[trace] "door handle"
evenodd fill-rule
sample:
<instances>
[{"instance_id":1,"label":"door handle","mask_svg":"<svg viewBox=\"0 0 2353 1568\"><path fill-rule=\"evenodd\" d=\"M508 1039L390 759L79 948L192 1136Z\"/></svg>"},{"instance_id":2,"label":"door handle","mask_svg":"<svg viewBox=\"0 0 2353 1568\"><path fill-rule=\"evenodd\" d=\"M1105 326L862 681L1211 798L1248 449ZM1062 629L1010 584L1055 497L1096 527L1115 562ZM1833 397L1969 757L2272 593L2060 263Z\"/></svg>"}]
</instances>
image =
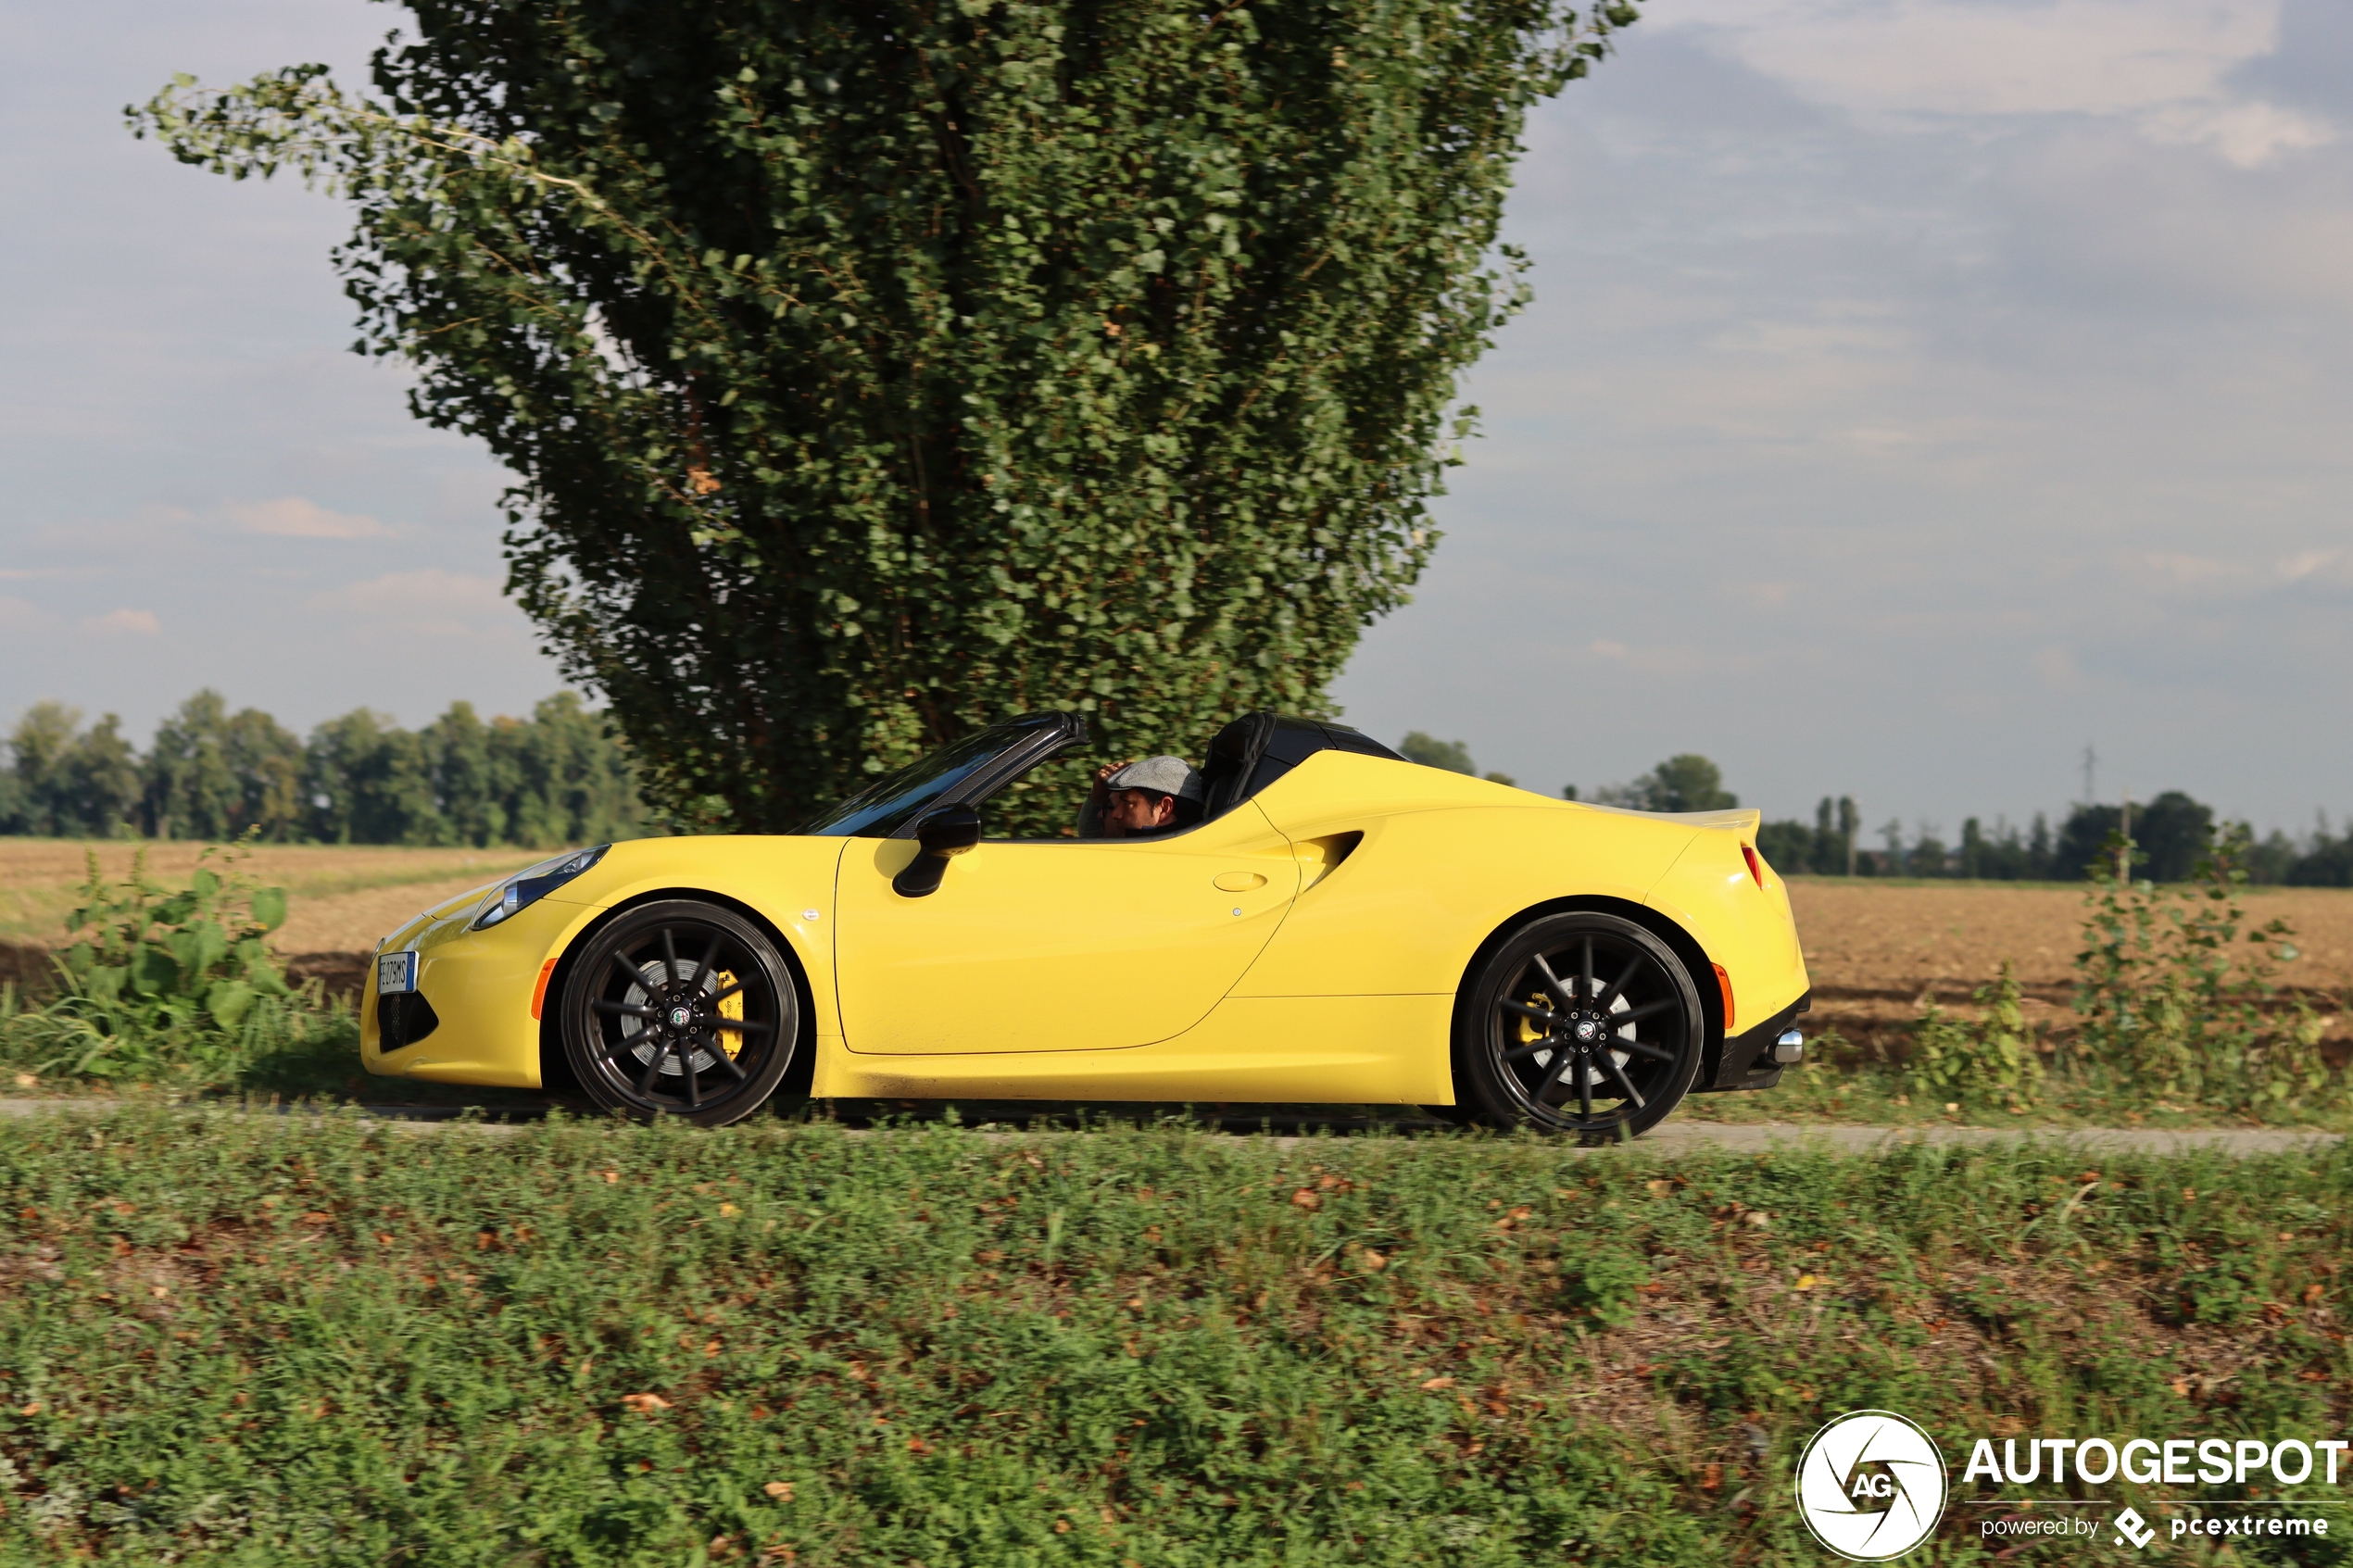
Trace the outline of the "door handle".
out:
<instances>
[{"instance_id":1,"label":"door handle","mask_svg":"<svg viewBox=\"0 0 2353 1568\"><path fill-rule=\"evenodd\" d=\"M1265 885L1268 879L1263 874L1245 872L1229 872L1214 877L1212 884L1220 890L1236 893L1252 891Z\"/></svg>"}]
</instances>

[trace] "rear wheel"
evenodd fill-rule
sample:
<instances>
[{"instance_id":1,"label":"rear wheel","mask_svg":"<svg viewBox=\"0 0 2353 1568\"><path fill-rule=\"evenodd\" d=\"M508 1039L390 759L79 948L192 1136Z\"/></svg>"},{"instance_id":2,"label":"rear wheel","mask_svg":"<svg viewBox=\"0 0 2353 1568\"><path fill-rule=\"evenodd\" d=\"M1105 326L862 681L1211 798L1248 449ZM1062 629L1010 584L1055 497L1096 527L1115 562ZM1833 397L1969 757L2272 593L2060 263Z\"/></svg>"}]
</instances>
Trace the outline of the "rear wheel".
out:
<instances>
[{"instance_id":1,"label":"rear wheel","mask_svg":"<svg viewBox=\"0 0 2353 1568\"><path fill-rule=\"evenodd\" d=\"M1541 917L1511 935L1474 977L1457 1026L1457 1098L1492 1124L1598 1136L1640 1134L1665 1118L1689 1091L1703 1056L1705 1024L1698 993L1684 965L1659 938L1633 922L1597 911Z\"/></svg>"},{"instance_id":2,"label":"rear wheel","mask_svg":"<svg viewBox=\"0 0 2353 1568\"><path fill-rule=\"evenodd\" d=\"M593 936L573 968L563 997L562 1035L567 1062L583 1090L598 1106L646 1121L661 1114L682 1115L704 1126L721 1126L748 1116L770 1098L788 1068L799 1035L799 998L789 967L766 934L730 909L697 901L671 899L629 910Z\"/></svg>"}]
</instances>

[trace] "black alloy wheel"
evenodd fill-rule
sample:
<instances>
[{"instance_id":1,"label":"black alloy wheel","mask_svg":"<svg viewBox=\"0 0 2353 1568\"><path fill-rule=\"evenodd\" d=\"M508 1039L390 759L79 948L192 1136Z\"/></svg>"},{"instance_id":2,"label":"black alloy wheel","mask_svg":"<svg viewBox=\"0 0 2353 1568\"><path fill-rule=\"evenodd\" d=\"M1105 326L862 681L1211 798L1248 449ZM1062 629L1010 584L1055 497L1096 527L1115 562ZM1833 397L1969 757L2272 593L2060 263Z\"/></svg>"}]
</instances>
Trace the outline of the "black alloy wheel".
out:
<instances>
[{"instance_id":1,"label":"black alloy wheel","mask_svg":"<svg viewBox=\"0 0 2353 1568\"><path fill-rule=\"evenodd\" d=\"M1597 911L1540 917L1508 937L1475 976L1458 1017L1455 1064L1458 1099L1491 1124L1600 1137L1641 1134L1667 1115L1692 1087L1704 1052L1705 1024L1700 998L1685 965L1659 937L1629 920Z\"/></svg>"},{"instance_id":2,"label":"black alloy wheel","mask_svg":"<svg viewBox=\"0 0 2353 1568\"><path fill-rule=\"evenodd\" d=\"M594 935L573 966L563 995L562 1035L567 1060L579 1084L597 1105L641 1120L674 1113L705 1126L723 1126L749 1115L770 1098L789 1064L799 1036L800 998L790 970L771 938L733 910L696 901L673 900L632 909Z\"/></svg>"}]
</instances>

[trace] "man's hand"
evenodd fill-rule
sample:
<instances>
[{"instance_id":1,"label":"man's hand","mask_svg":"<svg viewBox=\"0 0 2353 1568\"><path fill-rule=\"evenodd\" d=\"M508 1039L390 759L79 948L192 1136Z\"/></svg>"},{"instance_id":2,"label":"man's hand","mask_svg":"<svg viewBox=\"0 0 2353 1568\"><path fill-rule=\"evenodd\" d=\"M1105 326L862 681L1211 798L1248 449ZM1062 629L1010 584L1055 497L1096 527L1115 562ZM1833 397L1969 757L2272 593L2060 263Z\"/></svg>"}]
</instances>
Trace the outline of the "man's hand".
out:
<instances>
[{"instance_id":1,"label":"man's hand","mask_svg":"<svg viewBox=\"0 0 2353 1568\"><path fill-rule=\"evenodd\" d=\"M1106 764L1099 769L1094 776L1089 794L1089 801L1100 809L1108 799L1108 782L1111 777L1128 765L1132 759L1123 759Z\"/></svg>"}]
</instances>

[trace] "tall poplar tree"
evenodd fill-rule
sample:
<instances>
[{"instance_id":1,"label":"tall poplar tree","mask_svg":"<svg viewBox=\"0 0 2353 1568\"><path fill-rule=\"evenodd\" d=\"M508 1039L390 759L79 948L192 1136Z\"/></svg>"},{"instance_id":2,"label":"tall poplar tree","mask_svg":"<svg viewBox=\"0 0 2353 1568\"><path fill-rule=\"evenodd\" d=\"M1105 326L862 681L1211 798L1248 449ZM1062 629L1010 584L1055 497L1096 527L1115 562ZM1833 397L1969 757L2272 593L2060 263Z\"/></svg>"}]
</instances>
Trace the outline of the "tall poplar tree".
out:
<instances>
[{"instance_id":1,"label":"tall poplar tree","mask_svg":"<svg viewBox=\"0 0 2353 1568\"><path fill-rule=\"evenodd\" d=\"M658 803L749 831L781 831L877 771L1007 713L1053 706L1090 711L1112 751L1198 748L1225 718L1259 706L1315 712L1365 624L1403 600L1435 539L1425 509L1472 411L1453 408L1459 375L1523 298L1519 257L1493 241L1526 112L1601 56L1631 6L1576 12L1550 0L730 0L661 8L626 0L409 0L414 33L378 52L370 95L300 66L219 93L183 78L132 117L183 160L243 178L292 169L351 199L359 227L337 258L360 315L362 349L411 361L419 417L480 437L517 477L507 496L510 587L573 679L603 692Z\"/></svg>"}]
</instances>

